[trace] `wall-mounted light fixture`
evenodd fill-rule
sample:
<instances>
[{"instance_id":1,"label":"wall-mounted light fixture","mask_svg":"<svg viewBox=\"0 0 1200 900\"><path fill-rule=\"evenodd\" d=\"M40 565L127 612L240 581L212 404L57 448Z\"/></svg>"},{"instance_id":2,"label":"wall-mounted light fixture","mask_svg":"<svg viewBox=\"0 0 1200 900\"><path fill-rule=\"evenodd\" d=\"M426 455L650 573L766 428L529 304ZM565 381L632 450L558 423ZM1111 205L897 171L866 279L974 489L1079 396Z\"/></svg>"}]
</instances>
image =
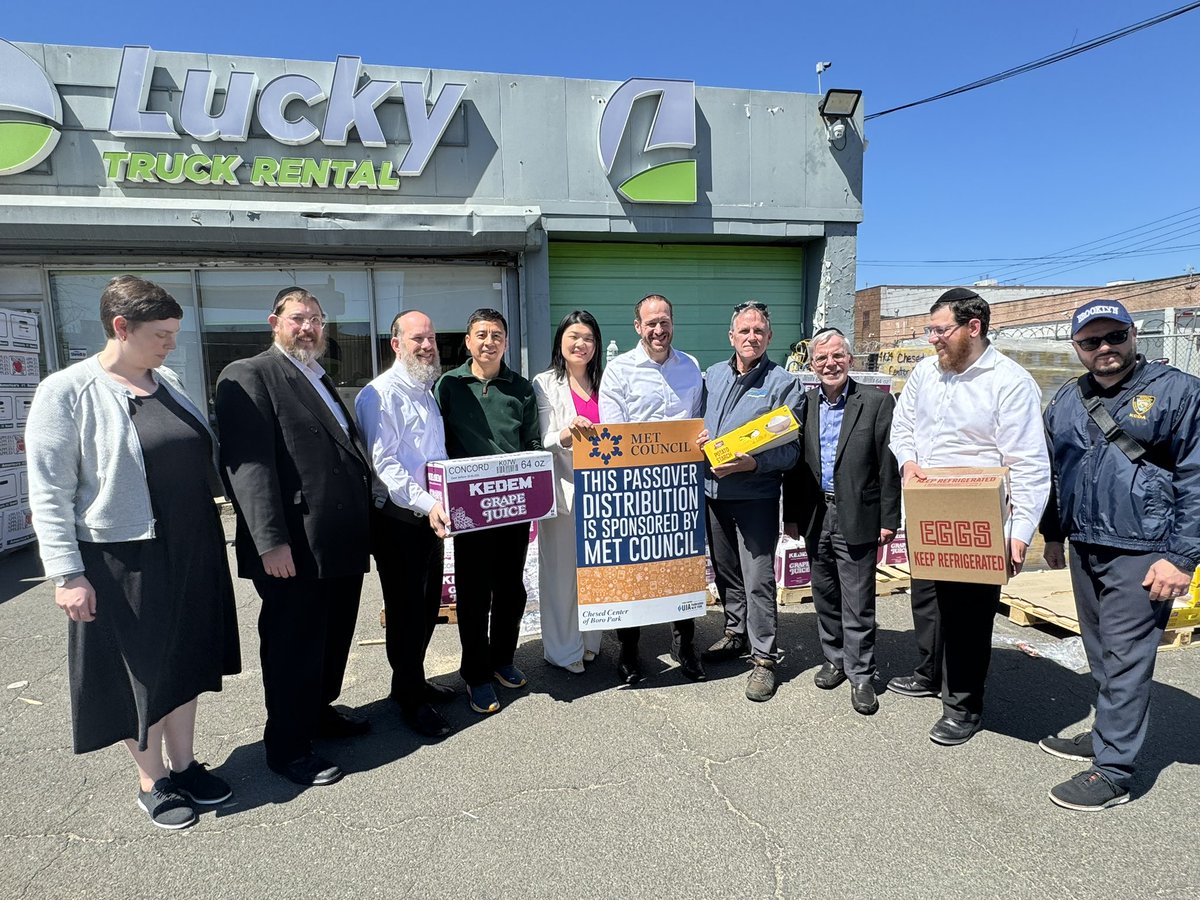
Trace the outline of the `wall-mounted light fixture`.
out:
<instances>
[{"instance_id":1,"label":"wall-mounted light fixture","mask_svg":"<svg viewBox=\"0 0 1200 900\"><path fill-rule=\"evenodd\" d=\"M819 111L827 126L827 135L830 142L836 142L844 138L846 130L846 120L852 118L856 110L862 94L861 90L840 89L830 88L819 103Z\"/></svg>"}]
</instances>

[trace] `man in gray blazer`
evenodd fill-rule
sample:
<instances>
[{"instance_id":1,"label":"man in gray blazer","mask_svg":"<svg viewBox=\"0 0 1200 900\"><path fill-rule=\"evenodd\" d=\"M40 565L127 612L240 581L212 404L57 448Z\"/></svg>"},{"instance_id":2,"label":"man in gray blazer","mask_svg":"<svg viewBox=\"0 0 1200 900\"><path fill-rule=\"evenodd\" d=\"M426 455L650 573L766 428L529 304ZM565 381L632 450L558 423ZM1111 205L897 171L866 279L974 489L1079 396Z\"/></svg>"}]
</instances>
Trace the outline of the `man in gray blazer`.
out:
<instances>
[{"instance_id":1,"label":"man in gray blazer","mask_svg":"<svg viewBox=\"0 0 1200 900\"><path fill-rule=\"evenodd\" d=\"M785 531L793 537L803 535L810 561L819 636L825 661L813 680L820 689L831 689L850 679L852 707L867 716L879 709L875 689L875 568L878 546L891 542L900 523L900 482L897 464L887 445L895 402L889 393L861 386L848 376L854 359L850 343L838 329L820 330L811 342L812 366L821 384L808 392L801 461L785 477L783 493Z\"/></svg>"},{"instance_id":2,"label":"man in gray blazer","mask_svg":"<svg viewBox=\"0 0 1200 900\"><path fill-rule=\"evenodd\" d=\"M221 441L222 472L237 515L236 548L239 576L252 579L262 603L258 626L267 714L263 740L269 767L295 783L308 786L333 783L343 775L339 767L315 754L311 742L314 737L347 737L365 732L368 722L331 707L340 692L356 620L363 576L369 567L370 469L357 427L318 360L325 348L324 315L316 296L294 286L278 293L269 321L274 338L272 347L259 355L229 364L218 379L215 405Z\"/></svg>"}]
</instances>

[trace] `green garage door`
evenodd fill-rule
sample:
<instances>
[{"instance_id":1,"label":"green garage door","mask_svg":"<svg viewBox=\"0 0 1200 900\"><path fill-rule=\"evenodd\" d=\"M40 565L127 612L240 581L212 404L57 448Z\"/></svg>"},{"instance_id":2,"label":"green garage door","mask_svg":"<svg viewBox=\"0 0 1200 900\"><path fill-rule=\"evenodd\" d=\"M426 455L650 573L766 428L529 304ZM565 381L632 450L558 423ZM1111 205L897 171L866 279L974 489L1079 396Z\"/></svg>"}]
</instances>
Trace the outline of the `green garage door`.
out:
<instances>
[{"instance_id":1,"label":"green garage door","mask_svg":"<svg viewBox=\"0 0 1200 900\"><path fill-rule=\"evenodd\" d=\"M703 368L732 355L727 335L733 306L747 299L761 300L769 306L774 336L769 352L772 359L782 363L791 343L802 337L803 303L803 248L723 245L677 245L551 242L549 249L551 318L554 328L567 312L580 308L590 311L600 323L605 347L614 338L622 352L632 349L638 339L633 328L633 303L649 292L661 293L673 302L675 326L674 346L695 356ZM552 340L553 330L544 340Z\"/></svg>"}]
</instances>

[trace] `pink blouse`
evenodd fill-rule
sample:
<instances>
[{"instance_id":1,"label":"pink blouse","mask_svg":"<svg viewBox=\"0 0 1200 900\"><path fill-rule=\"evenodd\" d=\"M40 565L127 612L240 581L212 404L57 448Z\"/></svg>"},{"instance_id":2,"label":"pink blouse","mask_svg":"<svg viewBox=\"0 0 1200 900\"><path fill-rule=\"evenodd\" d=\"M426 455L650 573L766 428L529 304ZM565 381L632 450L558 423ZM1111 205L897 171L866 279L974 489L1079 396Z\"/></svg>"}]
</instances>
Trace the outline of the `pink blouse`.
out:
<instances>
[{"instance_id":1,"label":"pink blouse","mask_svg":"<svg viewBox=\"0 0 1200 900\"><path fill-rule=\"evenodd\" d=\"M571 389L571 395L577 415L585 417L590 421L594 423L599 422L598 398L596 393L593 393L590 399L584 400Z\"/></svg>"}]
</instances>

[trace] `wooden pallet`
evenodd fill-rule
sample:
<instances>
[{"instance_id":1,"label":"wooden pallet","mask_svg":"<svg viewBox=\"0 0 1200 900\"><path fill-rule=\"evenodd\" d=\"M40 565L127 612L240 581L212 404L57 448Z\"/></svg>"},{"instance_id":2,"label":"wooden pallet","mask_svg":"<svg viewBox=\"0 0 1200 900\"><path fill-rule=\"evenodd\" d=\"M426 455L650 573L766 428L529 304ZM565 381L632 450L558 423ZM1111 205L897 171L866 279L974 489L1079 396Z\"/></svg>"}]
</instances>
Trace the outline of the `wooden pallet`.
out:
<instances>
[{"instance_id":1,"label":"wooden pallet","mask_svg":"<svg viewBox=\"0 0 1200 900\"><path fill-rule=\"evenodd\" d=\"M876 596L887 596L909 588L911 583L908 567L904 565L878 565L876 569ZM780 587L777 592L777 600L780 605L789 605L807 602L812 599L812 586L808 585L802 587L789 589Z\"/></svg>"},{"instance_id":2,"label":"wooden pallet","mask_svg":"<svg viewBox=\"0 0 1200 900\"><path fill-rule=\"evenodd\" d=\"M1024 572L1010 581L1002 590L1000 605L1008 607L1008 619L1019 626L1050 626L1078 635L1080 630L1069 573L1065 570L1047 570L1038 572ZM1191 645L1195 624L1166 629L1158 650L1180 649ZM1190 612L1178 618L1188 622L1196 621Z\"/></svg>"}]
</instances>

